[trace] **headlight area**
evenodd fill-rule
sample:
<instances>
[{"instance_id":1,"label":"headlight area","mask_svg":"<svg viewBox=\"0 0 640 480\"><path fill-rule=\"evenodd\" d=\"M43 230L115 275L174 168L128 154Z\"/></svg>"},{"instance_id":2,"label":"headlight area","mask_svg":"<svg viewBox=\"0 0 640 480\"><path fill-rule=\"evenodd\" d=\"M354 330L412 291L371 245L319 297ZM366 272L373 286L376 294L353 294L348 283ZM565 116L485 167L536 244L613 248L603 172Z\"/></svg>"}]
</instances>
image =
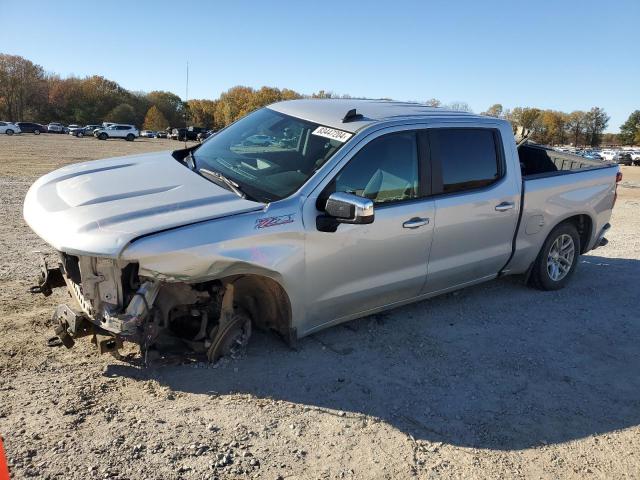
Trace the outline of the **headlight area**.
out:
<instances>
[{"instance_id":1,"label":"headlight area","mask_svg":"<svg viewBox=\"0 0 640 480\"><path fill-rule=\"evenodd\" d=\"M146 361L150 352L165 351L184 353L185 347L194 352L206 355L211 362L223 356L240 353L248 342L251 332L251 316L234 302L234 279L216 280L193 284L163 281L138 275L138 264L114 259L88 256L78 256L60 253L57 266L51 268L43 257L39 283L31 289L32 293L51 294L53 288L66 286L73 300L71 305L64 304L57 307L53 316L56 337L50 340L71 348L78 338L89 336L101 353L112 353L117 356L125 341L140 345L142 357Z\"/></svg>"}]
</instances>

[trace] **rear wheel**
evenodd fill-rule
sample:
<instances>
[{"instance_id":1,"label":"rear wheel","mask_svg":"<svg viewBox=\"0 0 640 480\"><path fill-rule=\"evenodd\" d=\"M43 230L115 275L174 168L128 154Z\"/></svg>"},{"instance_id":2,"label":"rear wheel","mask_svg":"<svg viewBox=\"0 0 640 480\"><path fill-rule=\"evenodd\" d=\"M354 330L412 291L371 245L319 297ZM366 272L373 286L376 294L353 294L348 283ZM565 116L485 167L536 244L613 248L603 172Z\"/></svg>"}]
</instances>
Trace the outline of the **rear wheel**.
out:
<instances>
[{"instance_id":1,"label":"rear wheel","mask_svg":"<svg viewBox=\"0 0 640 480\"><path fill-rule=\"evenodd\" d=\"M552 231L545 241L532 269L530 280L531 285L542 290L557 290L562 288L566 285L573 274L577 265L580 252L580 238L575 226L569 222L558 226Z\"/></svg>"},{"instance_id":2,"label":"rear wheel","mask_svg":"<svg viewBox=\"0 0 640 480\"><path fill-rule=\"evenodd\" d=\"M99 134L98 137L101 140L106 140L108 137L109 136L105 133L103 132Z\"/></svg>"},{"instance_id":3,"label":"rear wheel","mask_svg":"<svg viewBox=\"0 0 640 480\"><path fill-rule=\"evenodd\" d=\"M40 130L38 129L34 129L33 133L36 135L39 135L40 134Z\"/></svg>"},{"instance_id":4,"label":"rear wheel","mask_svg":"<svg viewBox=\"0 0 640 480\"><path fill-rule=\"evenodd\" d=\"M12 129L8 129L5 131L6 135L9 135L10 136L14 134L14 131Z\"/></svg>"},{"instance_id":5,"label":"rear wheel","mask_svg":"<svg viewBox=\"0 0 640 480\"><path fill-rule=\"evenodd\" d=\"M126 136L126 140L129 141L134 141L135 137L133 134L129 134Z\"/></svg>"},{"instance_id":6,"label":"rear wheel","mask_svg":"<svg viewBox=\"0 0 640 480\"><path fill-rule=\"evenodd\" d=\"M79 138L82 138L84 136L83 132L77 132L76 136Z\"/></svg>"}]
</instances>

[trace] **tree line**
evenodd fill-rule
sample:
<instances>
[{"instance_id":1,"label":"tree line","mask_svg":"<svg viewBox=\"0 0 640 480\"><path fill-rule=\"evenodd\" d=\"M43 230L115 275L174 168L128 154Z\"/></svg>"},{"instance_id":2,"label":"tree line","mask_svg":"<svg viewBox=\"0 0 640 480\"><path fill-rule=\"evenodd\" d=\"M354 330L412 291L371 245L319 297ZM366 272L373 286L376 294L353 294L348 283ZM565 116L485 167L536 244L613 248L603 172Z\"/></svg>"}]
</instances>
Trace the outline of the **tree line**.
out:
<instances>
[{"instance_id":1,"label":"tree line","mask_svg":"<svg viewBox=\"0 0 640 480\"><path fill-rule=\"evenodd\" d=\"M301 98L352 98L347 95L340 96L324 90L308 95L303 95L293 90L270 87L254 88L238 85L222 93L218 99L197 99L184 101L176 94L165 91L139 92L127 90L115 82L98 75L81 78L73 76L63 78L56 74L47 73L42 67L20 56L0 54L0 118L12 121L57 121L69 124L93 124L108 121L138 125L146 129L157 130L189 124L215 130L220 129L256 109L277 101ZM572 144L579 146L619 143L627 144L640 143L640 109L633 112L618 134L604 134L610 118L602 108L594 107L587 111L564 112L527 107L504 109L501 104L494 104L482 114L506 119L531 130L533 139L544 144ZM443 105L438 99L432 98L423 103L436 107L443 106L454 110L471 111L467 103L459 102Z\"/></svg>"}]
</instances>

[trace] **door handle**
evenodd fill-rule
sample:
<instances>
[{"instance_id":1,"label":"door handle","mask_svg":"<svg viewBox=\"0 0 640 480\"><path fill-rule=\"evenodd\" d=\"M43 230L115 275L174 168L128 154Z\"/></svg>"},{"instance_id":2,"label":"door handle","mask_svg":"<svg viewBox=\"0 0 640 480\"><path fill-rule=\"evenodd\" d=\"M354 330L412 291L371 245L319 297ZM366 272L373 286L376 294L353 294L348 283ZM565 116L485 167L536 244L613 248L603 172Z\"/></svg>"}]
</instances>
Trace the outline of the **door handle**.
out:
<instances>
[{"instance_id":1,"label":"door handle","mask_svg":"<svg viewBox=\"0 0 640 480\"><path fill-rule=\"evenodd\" d=\"M403 228L415 229L428 224L429 222L429 218L425 218L415 217L409 220L405 221L402 225L403 225Z\"/></svg>"},{"instance_id":2,"label":"door handle","mask_svg":"<svg viewBox=\"0 0 640 480\"><path fill-rule=\"evenodd\" d=\"M500 212L507 211L514 208L515 204L512 202L503 202L495 206L495 210Z\"/></svg>"}]
</instances>

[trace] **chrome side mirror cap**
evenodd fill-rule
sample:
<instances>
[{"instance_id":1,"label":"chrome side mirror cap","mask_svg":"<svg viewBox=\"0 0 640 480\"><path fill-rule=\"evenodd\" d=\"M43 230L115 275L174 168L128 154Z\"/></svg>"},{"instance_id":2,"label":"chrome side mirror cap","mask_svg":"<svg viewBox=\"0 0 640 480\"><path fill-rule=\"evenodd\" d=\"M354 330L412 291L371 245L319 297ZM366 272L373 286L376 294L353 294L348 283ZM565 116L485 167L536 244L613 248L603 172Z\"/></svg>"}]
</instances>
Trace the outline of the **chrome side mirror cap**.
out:
<instances>
[{"instance_id":1,"label":"chrome side mirror cap","mask_svg":"<svg viewBox=\"0 0 640 480\"><path fill-rule=\"evenodd\" d=\"M337 223L360 224L371 224L374 220L374 204L372 200L349 193L343 192L335 192L329 196L326 202L325 210L326 214L334 219Z\"/></svg>"}]
</instances>

